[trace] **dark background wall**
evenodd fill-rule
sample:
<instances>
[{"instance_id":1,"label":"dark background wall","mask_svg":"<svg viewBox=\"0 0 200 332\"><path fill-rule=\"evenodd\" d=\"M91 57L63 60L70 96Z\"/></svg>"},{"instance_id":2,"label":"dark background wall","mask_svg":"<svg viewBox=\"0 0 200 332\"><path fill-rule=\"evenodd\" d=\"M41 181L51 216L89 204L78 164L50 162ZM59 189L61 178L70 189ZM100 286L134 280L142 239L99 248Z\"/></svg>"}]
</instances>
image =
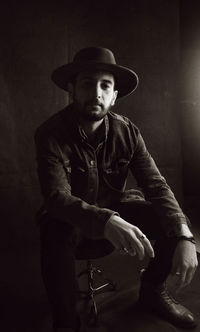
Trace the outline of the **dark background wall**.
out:
<instances>
[{"instance_id":1,"label":"dark background wall","mask_svg":"<svg viewBox=\"0 0 200 332\"><path fill-rule=\"evenodd\" d=\"M68 101L67 94L56 87L50 80L51 73L54 68L71 60L75 52L81 48L93 45L103 46L112 49L115 54L118 63L133 68L139 75L140 83L136 92L127 98L119 101L116 111L128 116L140 127L149 149L161 170L179 198L181 198L181 165L182 161L180 141L178 88L179 60L179 1L148 0L126 1L120 5L113 1L102 1L98 2L86 0L84 1L47 1L6 2L1 7L1 52L0 56L1 104L0 194L2 209L2 225L0 235L0 246L4 247L17 246L31 246L38 243L38 231L34 223L34 217L41 200L36 172L35 155L33 137L35 128L44 120L64 106Z\"/></svg>"},{"instance_id":2,"label":"dark background wall","mask_svg":"<svg viewBox=\"0 0 200 332\"><path fill-rule=\"evenodd\" d=\"M8 309L12 303L15 314L15 304L13 300L13 293L20 297L29 298L33 307L33 298L42 298L45 294L40 275L39 258L39 231L35 224L35 214L42 201L36 172L35 151L33 138L36 127L47 118L65 106L68 101L67 94L55 86L50 79L51 72L58 66L72 60L74 53L83 47L95 45L110 48L114 53L119 64L130 67L138 73L141 82L135 93L117 102L116 111L127 116L140 127L149 149L160 169L183 206L185 196L199 195L200 180L199 175L200 160L199 153L199 102L198 69L199 43L198 39L199 21L195 15L196 9L193 5L194 1L136 0L127 0L119 4L115 1L83 1L52 1L6 1L0 3L0 107L0 186L1 230L0 234L1 264L0 293L5 307L4 294L8 302ZM36 299L36 306L38 311L38 304ZM129 186L133 185L130 179Z\"/></svg>"},{"instance_id":3,"label":"dark background wall","mask_svg":"<svg viewBox=\"0 0 200 332\"><path fill-rule=\"evenodd\" d=\"M180 3L180 12L181 46L180 51L181 56L180 87L180 99L181 121L182 152L183 164L183 186L185 195L189 197L197 197L197 201L199 201L200 175L200 155L199 151L200 135L200 5L199 1L195 0L190 1L182 0Z\"/></svg>"}]
</instances>

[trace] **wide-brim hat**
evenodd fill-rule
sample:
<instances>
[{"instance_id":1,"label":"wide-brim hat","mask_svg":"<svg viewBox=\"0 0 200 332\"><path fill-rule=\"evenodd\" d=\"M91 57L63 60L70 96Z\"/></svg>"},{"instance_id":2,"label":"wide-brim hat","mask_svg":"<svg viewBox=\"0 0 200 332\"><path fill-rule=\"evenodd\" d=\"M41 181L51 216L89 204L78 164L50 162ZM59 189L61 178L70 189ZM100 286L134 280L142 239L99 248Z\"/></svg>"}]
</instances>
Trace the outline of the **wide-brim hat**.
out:
<instances>
[{"instance_id":1,"label":"wide-brim hat","mask_svg":"<svg viewBox=\"0 0 200 332\"><path fill-rule=\"evenodd\" d=\"M114 75L115 81L115 89L118 90L118 98L129 95L131 93L135 90L138 84L138 77L136 73L132 70L123 66L117 65L115 59L114 55L108 48L95 47L81 49L74 57L73 62L63 65L52 72L52 79L55 84L66 91L68 91L68 83L72 81L75 76L79 73L89 70L96 70L108 72Z\"/></svg>"}]
</instances>

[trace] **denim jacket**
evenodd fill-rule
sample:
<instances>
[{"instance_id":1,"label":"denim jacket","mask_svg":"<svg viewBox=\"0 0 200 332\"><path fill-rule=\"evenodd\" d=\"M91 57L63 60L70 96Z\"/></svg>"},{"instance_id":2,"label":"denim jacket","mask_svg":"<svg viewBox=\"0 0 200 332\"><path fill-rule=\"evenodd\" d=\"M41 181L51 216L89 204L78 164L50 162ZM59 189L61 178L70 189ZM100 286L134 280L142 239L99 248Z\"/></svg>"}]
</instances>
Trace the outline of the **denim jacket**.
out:
<instances>
[{"instance_id":1,"label":"denim jacket","mask_svg":"<svg viewBox=\"0 0 200 332\"><path fill-rule=\"evenodd\" d=\"M116 211L110 209L111 204L120 200L124 197L128 171L131 171L142 191L144 199L150 201L158 216L167 236L181 235L181 224L189 224L187 220L165 179L160 173L145 145L144 141L138 128L127 118L109 111L105 118L103 130L95 146L90 143L86 135L77 122L76 114L72 104L54 115L39 127L36 131L35 137L39 179L45 204L45 209L54 217L78 227L90 238L103 238L105 224ZM133 200L139 198L133 194Z\"/></svg>"}]
</instances>

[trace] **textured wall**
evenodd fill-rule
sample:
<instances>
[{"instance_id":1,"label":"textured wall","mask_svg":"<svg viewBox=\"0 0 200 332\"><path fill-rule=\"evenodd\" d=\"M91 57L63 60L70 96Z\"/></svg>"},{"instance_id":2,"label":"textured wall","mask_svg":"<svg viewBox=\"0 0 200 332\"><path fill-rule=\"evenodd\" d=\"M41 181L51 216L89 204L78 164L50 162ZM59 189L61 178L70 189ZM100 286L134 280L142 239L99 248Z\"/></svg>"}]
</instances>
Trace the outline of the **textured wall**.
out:
<instances>
[{"instance_id":1,"label":"textured wall","mask_svg":"<svg viewBox=\"0 0 200 332\"><path fill-rule=\"evenodd\" d=\"M180 16L181 30L181 91L181 101L180 105L181 113L183 158L183 179L184 191L187 196L198 196L197 206L199 207L200 185L200 155L199 151L200 135L200 18L200 3L196 0L191 1L181 0Z\"/></svg>"},{"instance_id":2,"label":"textured wall","mask_svg":"<svg viewBox=\"0 0 200 332\"><path fill-rule=\"evenodd\" d=\"M34 215L41 201L36 173L35 156L33 137L35 128L44 120L64 106L67 101L67 94L57 88L50 80L50 76L53 69L71 59L75 52L83 47L95 45L111 48L115 53L118 63L131 67L137 72L140 78L140 84L136 92L126 99L118 101L117 111L130 117L141 129L150 150L164 174L179 196L181 191L180 165L181 161L178 113L177 102L177 84L179 41L178 18L178 1L153 0L149 1L126 1L120 5L115 1L87 1L46 1L32 1L3 4L1 12L1 33L0 76L1 87L0 92L1 114L0 145L0 196L2 208L2 223L0 235L0 246L4 247L32 245L38 243L38 231L34 224Z\"/></svg>"}]
</instances>

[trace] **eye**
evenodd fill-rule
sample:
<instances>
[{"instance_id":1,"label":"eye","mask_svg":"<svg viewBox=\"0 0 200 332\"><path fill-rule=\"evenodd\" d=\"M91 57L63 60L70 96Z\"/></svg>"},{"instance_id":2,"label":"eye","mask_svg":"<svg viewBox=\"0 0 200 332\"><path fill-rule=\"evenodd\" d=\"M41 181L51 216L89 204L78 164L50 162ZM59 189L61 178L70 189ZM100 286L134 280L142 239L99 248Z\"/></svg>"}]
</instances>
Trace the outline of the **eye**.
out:
<instances>
[{"instance_id":1,"label":"eye","mask_svg":"<svg viewBox=\"0 0 200 332\"><path fill-rule=\"evenodd\" d=\"M107 90L109 90L111 87L112 86L108 83L102 83L101 87L102 85L102 89Z\"/></svg>"}]
</instances>

